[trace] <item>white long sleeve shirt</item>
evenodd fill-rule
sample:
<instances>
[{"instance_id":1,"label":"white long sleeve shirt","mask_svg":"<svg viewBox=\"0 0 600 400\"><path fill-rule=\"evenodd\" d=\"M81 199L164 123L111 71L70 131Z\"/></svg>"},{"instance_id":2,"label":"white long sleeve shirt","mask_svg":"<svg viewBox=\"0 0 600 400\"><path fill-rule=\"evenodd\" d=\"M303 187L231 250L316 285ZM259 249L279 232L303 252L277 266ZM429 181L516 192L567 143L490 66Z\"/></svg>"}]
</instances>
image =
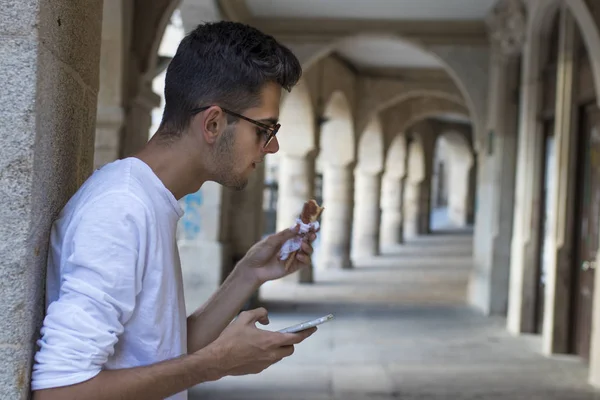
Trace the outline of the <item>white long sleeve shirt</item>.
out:
<instances>
[{"instance_id":1,"label":"white long sleeve shirt","mask_svg":"<svg viewBox=\"0 0 600 400\"><path fill-rule=\"evenodd\" d=\"M91 176L65 206L52 227L48 259L46 307L47 314L44 320L32 375L32 390L76 384L91 379L104 369L118 369L148 365L179 356L187 352L186 316L180 262L176 241L176 226L183 213L176 199L146 164L136 157L113 162L98 170ZM185 391L170 398L180 400L188 398Z\"/></svg>"}]
</instances>

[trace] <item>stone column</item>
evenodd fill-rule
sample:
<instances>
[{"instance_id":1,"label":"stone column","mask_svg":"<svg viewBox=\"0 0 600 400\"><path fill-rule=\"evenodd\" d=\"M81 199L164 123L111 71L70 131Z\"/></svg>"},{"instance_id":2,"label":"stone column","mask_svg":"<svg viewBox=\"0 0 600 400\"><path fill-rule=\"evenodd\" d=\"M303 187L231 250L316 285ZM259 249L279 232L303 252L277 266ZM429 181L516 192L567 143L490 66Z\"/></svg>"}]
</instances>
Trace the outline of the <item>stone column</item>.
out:
<instances>
[{"instance_id":1,"label":"stone column","mask_svg":"<svg viewBox=\"0 0 600 400\"><path fill-rule=\"evenodd\" d=\"M513 225L510 253L509 295L507 317L507 329L514 334L534 332L535 300L533 294L537 287L536 275L537 269L538 238L539 234L538 230L539 218L540 186L543 151L542 127L538 119L540 85L543 80L540 75L542 58L540 48L542 37L528 37L523 43L523 56L521 86L520 111L517 145L517 161L514 198ZM510 27L506 32L513 32ZM507 27L513 26L507 23Z\"/></svg>"},{"instance_id":2,"label":"stone column","mask_svg":"<svg viewBox=\"0 0 600 400\"><path fill-rule=\"evenodd\" d=\"M102 20L102 1L90 0L82 4L64 0L48 1L33 0L25 2L14 1L4 5L0 16L0 134L0 312L0 397L8 399L25 399L29 397L30 370L44 312L44 289L49 235L52 223L67 201L92 172Z\"/></svg>"},{"instance_id":3,"label":"stone column","mask_svg":"<svg viewBox=\"0 0 600 400\"><path fill-rule=\"evenodd\" d=\"M138 151L148 142L150 133L150 128L152 124L151 113L153 109L160 106L161 99L160 96L153 92L151 82L148 82L140 76L137 78L140 79L138 90L132 99L130 100L125 123L125 130L123 134L120 158L122 158L130 156ZM131 78L134 79L133 73Z\"/></svg>"},{"instance_id":4,"label":"stone column","mask_svg":"<svg viewBox=\"0 0 600 400\"><path fill-rule=\"evenodd\" d=\"M223 211L230 214L230 223L229 227L232 259L230 264L231 268L223 270L222 281L227 277L235 265L256 242L260 241L262 236L264 223L264 212L263 208L265 169L264 163L260 163L250 178L248 184L244 190L240 191L235 191L231 193L231 204L230 208ZM246 305L249 307L256 305L258 298L258 290Z\"/></svg>"},{"instance_id":5,"label":"stone column","mask_svg":"<svg viewBox=\"0 0 600 400\"><path fill-rule=\"evenodd\" d=\"M402 210L405 181L405 177L399 177L388 174L384 174L382 181L381 202L382 213L381 218L381 228L380 239L382 248L404 243L403 226L403 215Z\"/></svg>"},{"instance_id":6,"label":"stone column","mask_svg":"<svg viewBox=\"0 0 600 400\"><path fill-rule=\"evenodd\" d=\"M286 229L293 225L296 219L299 215L305 202L314 197L314 158L309 156L299 156L284 154L280 154L279 176L278 180L279 184L277 210L277 232Z\"/></svg>"},{"instance_id":7,"label":"stone column","mask_svg":"<svg viewBox=\"0 0 600 400\"><path fill-rule=\"evenodd\" d=\"M429 180L423 180L415 182L407 181L405 189L404 204L404 238L409 239L428 233L428 220L429 208L428 189L427 185Z\"/></svg>"},{"instance_id":8,"label":"stone column","mask_svg":"<svg viewBox=\"0 0 600 400\"><path fill-rule=\"evenodd\" d=\"M516 159L518 105L514 100L514 91L518 89L518 55L504 55L496 49L490 67L490 102L488 114L488 128L490 132L486 148L481 149L478 158L480 165L478 177L478 203L475 227L474 264L469 285L469 302L487 315L505 315L507 311L510 264L510 252L513 224L514 194Z\"/></svg>"},{"instance_id":9,"label":"stone column","mask_svg":"<svg viewBox=\"0 0 600 400\"><path fill-rule=\"evenodd\" d=\"M286 229L293 225L295 221L302 209L305 202L314 197L314 155L295 155L280 153L279 177L278 180L279 185L277 207L277 232ZM305 268L298 273L290 276L291 280L307 283L313 282L313 273L312 268Z\"/></svg>"},{"instance_id":10,"label":"stone column","mask_svg":"<svg viewBox=\"0 0 600 400\"><path fill-rule=\"evenodd\" d=\"M551 237L549 243L552 253L546 277L546 286L542 341L542 349L545 354L565 353L569 352L569 338L571 327L571 311L570 302L564 300L573 296L571 281L575 250L573 246L573 232L579 228L574 225L576 194L577 123L578 115L575 101L576 75L578 70L579 50L577 25L569 10L563 5L560 17L560 29L556 93L555 126L554 136L556 149L553 170L555 171L551 194L553 211L550 226Z\"/></svg>"},{"instance_id":11,"label":"stone column","mask_svg":"<svg viewBox=\"0 0 600 400\"><path fill-rule=\"evenodd\" d=\"M352 166L325 165L323 173L323 204L326 209L323 213L322 220L320 258L319 263L326 268L352 268L350 257L350 244L352 224L353 199L352 195L353 181Z\"/></svg>"},{"instance_id":12,"label":"stone column","mask_svg":"<svg viewBox=\"0 0 600 400\"><path fill-rule=\"evenodd\" d=\"M486 146L480 148L477 158L478 199L475 228L474 264L469 283L469 302L486 315L506 315L508 305L511 244L513 225L518 119L519 105L515 95L519 89L519 57L524 41L525 17L523 5L518 1L501 1L488 17L489 35L493 38L490 71L487 128L488 132Z\"/></svg>"},{"instance_id":13,"label":"stone column","mask_svg":"<svg viewBox=\"0 0 600 400\"><path fill-rule=\"evenodd\" d=\"M126 15L123 0L104 0L103 16L111 16L102 20L102 39L100 63L100 88L98 96L98 113L97 117L94 159L94 167L98 168L119 158L119 150L124 119L123 102L125 55L128 50L126 38Z\"/></svg>"},{"instance_id":14,"label":"stone column","mask_svg":"<svg viewBox=\"0 0 600 400\"><path fill-rule=\"evenodd\" d=\"M355 257L367 257L379 254L379 239L381 212L380 204L381 192L381 173L373 173L356 169L355 174L354 217L354 222L352 232L352 255Z\"/></svg>"}]
</instances>

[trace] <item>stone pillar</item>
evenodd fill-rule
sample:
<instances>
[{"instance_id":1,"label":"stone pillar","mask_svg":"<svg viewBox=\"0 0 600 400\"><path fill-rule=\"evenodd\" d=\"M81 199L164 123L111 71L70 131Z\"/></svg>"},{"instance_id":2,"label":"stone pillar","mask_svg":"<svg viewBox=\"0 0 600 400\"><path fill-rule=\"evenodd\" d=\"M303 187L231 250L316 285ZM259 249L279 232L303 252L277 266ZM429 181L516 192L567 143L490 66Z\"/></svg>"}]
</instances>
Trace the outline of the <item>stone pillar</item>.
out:
<instances>
[{"instance_id":1,"label":"stone pillar","mask_svg":"<svg viewBox=\"0 0 600 400\"><path fill-rule=\"evenodd\" d=\"M352 232L352 255L355 257L365 257L374 256L379 254L379 239L381 212L380 204L381 192L381 173L373 173L356 169L355 174L354 217L354 222Z\"/></svg>"},{"instance_id":2,"label":"stone pillar","mask_svg":"<svg viewBox=\"0 0 600 400\"><path fill-rule=\"evenodd\" d=\"M467 198L467 225L473 225L475 221L475 206L477 183L477 176L478 167L477 169L478 161L477 154L473 154L473 163L469 171L469 184Z\"/></svg>"},{"instance_id":3,"label":"stone pillar","mask_svg":"<svg viewBox=\"0 0 600 400\"><path fill-rule=\"evenodd\" d=\"M152 124L151 113L153 109L160 106L161 102L160 96L153 92L151 82L146 82L146 80L138 76L140 80L139 89L131 100L126 117L125 126L125 130L123 135L120 156L122 158L130 156L138 151L148 142L150 133L150 128ZM131 74L133 80L135 75Z\"/></svg>"},{"instance_id":4,"label":"stone pillar","mask_svg":"<svg viewBox=\"0 0 600 400\"><path fill-rule=\"evenodd\" d=\"M506 315L508 305L511 247L513 225L518 119L519 106L516 94L519 89L519 56L523 42L523 33L508 29L509 21L515 21L514 26L521 26L524 30L524 9L517 7L509 11L510 2L502 2L493 12L488 20L493 40L489 88L487 128L488 132L486 147L479 149L477 160L479 164L477 179L478 183L478 201L475 225L474 265L469 282L469 303L487 315ZM515 42L509 39L516 36Z\"/></svg>"},{"instance_id":5,"label":"stone pillar","mask_svg":"<svg viewBox=\"0 0 600 400\"><path fill-rule=\"evenodd\" d=\"M231 271L232 265L231 248L229 242L229 227L231 191L214 182L206 182L198 192L186 196L179 201L185 213L178 225L178 240L184 285L186 308L189 314L206 302L211 295L217 290L224 278L225 271Z\"/></svg>"},{"instance_id":6,"label":"stone pillar","mask_svg":"<svg viewBox=\"0 0 600 400\"><path fill-rule=\"evenodd\" d=\"M404 206L404 238L409 239L428 233L429 219L429 195L428 184L429 180L425 180L414 182L408 180L405 187Z\"/></svg>"},{"instance_id":7,"label":"stone pillar","mask_svg":"<svg viewBox=\"0 0 600 400\"><path fill-rule=\"evenodd\" d=\"M564 300L572 297L571 280L575 250L573 246L573 233L577 228L574 223L576 194L577 122L578 118L574 92L579 57L578 50L579 46L576 22L568 9L563 5L560 17L560 29L556 93L555 126L554 136L556 149L553 170L555 171L551 194L553 211L550 223L550 234L549 246L552 250L546 277L546 286L542 341L543 352L548 354L569 352L569 338L571 327L571 313L570 302Z\"/></svg>"},{"instance_id":8,"label":"stone pillar","mask_svg":"<svg viewBox=\"0 0 600 400\"><path fill-rule=\"evenodd\" d=\"M352 268L350 257L350 245L352 222L353 200L352 196L353 182L352 166L325 165L323 173L323 205L325 209L322 216L320 259L319 264L326 268Z\"/></svg>"},{"instance_id":9,"label":"stone pillar","mask_svg":"<svg viewBox=\"0 0 600 400\"><path fill-rule=\"evenodd\" d=\"M543 151L542 128L538 118L540 85L542 81L540 74L542 55L540 49L541 37L527 37L523 42L523 55L520 104L520 113L517 144L517 162L515 184L512 237L510 251L509 293L507 317L507 329L514 334L535 332L535 292L538 284L537 279L538 230L539 222L540 186ZM518 32L522 29L515 30L514 26L522 26L522 22L514 24L506 22L505 29L508 38L512 37L510 32Z\"/></svg>"},{"instance_id":10,"label":"stone pillar","mask_svg":"<svg viewBox=\"0 0 600 400\"><path fill-rule=\"evenodd\" d=\"M277 207L277 232L286 229L293 225L295 221L302 209L305 202L314 197L314 181L315 171L314 154L299 156L281 153L280 155L279 176L278 181L279 185ZM309 283L313 282L313 273L312 268L305 268L298 273L290 276L290 279L304 283Z\"/></svg>"},{"instance_id":11,"label":"stone pillar","mask_svg":"<svg viewBox=\"0 0 600 400\"><path fill-rule=\"evenodd\" d=\"M125 55L128 50L126 38L126 16L123 0L105 0L103 14L110 17L102 19L102 39L100 63L100 88L98 96L98 113L97 117L94 159L94 169L119 158L119 150L121 138L121 133L124 120L123 99Z\"/></svg>"},{"instance_id":12,"label":"stone pillar","mask_svg":"<svg viewBox=\"0 0 600 400\"><path fill-rule=\"evenodd\" d=\"M285 154L280 154L279 176L278 180L279 184L277 210L277 232L286 229L293 225L300 213L305 202L314 197L314 158L307 156L296 156Z\"/></svg>"},{"instance_id":13,"label":"stone pillar","mask_svg":"<svg viewBox=\"0 0 600 400\"><path fill-rule=\"evenodd\" d=\"M0 260L0 397L8 399L24 399L29 397L30 370L45 307L44 290L48 243L51 225L63 206L92 171L102 22L102 1L91 0L82 4L64 0L48 1L33 0L25 2L14 1L3 5L4 12L0 14L0 121Z\"/></svg>"},{"instance_id":14,"label":"stone pillar","mask_svg":"<svg viewBox=\"0 0 600 400\"><path fill-rule=\"evenodd\" d=\"M403 215L402 210L405 181L405 177L399 177L388 174L384 174L382 181L381 202L382 213L381 218L381 226L380 239L382 248L404 243L403 224Z\"/></svg>"},{"instance_id":15,"label":"stone pillar","mask_svg":"<svg viewBox=\"0 0 600 400\"><path fill-rule=\"evenodd\" d=\"M231 268L223 270L222 281L227 277L235 265L255 243L261 240L264 222L264 212L263 208L265 169L264 163L260 163L252 175L250 176L248 184L244 190L240 191L233 191L231 194L231 205L229 209L223 209L230 214L230 231L231 253L232 259L230 264ZM250 307L256 304L258 299L258 292L256 292L247 306Z\"/></svg>"}]
</instances>

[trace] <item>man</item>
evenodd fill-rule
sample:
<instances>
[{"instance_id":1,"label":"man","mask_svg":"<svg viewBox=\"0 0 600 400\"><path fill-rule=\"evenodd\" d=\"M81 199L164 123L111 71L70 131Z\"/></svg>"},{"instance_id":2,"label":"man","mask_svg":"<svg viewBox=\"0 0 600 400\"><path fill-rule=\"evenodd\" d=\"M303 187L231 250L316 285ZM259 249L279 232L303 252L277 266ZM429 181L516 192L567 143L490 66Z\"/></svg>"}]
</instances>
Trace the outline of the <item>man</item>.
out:
<instances>
[{"instance_id":1,"label":"man","mask_svg":"<svg viewBox=\"0 0 600 400\"><path fill-rule=\"evenodd\" d=\"M283 243L297 234L296 228L280 232L255 245L238 264L222 286L206 304L186 319L180 265L175 237L176 227L182 212L177 200L198 190L205 181L213 181L235 189L244 189L250 175L266 154L278 152L277 130L281 88L290 90L300 78L301 68L295 56L272 38L250 27L230 22L219 22L200 26L183 39L167 71L165 91L166 105L160 129L137 155L112 163L95 172L69 201L54 224L51 237L47 279L47 311L32 376L32 387L35 400L102 399L186 399L186 388L226 376L257 373L292 353L293 347L315 331L285 334L258 329L254 323L268 324L267 311L258 309L242 313L231 323L247 299L264 282L282 277L287 273L277 254ZM303 243L292 272L309 265L315 231Z\"/></svg>"}]
</instances>

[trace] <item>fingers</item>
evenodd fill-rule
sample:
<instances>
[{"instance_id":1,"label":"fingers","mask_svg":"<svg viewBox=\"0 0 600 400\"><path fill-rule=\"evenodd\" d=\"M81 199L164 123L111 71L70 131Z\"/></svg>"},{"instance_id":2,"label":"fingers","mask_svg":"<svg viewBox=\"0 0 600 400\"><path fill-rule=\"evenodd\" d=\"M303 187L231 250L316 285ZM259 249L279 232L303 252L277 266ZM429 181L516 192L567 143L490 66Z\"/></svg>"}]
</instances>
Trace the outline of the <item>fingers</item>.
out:
<instances>
[{"instance_id":1,"label":"fingers","mask_svg":"<svg viewBox=\"0 0 600 400\"><path fill-rule=\"evenodd\" d=\"M294 352L295 349L293 345L287 345L281 347L276 350L277 356L275 356L279 359L283 359L282 358L291 356Z\"/></svg>"},{"instance_id":2,"label":"fingers","mask_svg":"<svg viewBox=\"0 0 600 400\"><path fill-rule=\"evenodd\" d=\"M242 312L237 319L242 323L247 324L254 324L257 322L268 321L268 313L266 309L261 307L259 308Z\"/></svg>"},{"instance_id":3,"label":"fingers","mask_svg":"<svg viewBox=\"0 0 600 400\"><path fill-rule=\"evenodd\" d=\"M288 240L294 238L298 234L299 230L299 225L297 225L292 228L286 229L275 234L270 236L267 240L271 245L278 247L282 245Z\"/></svg>"},{"instance_id":4,"label":"fingers","mask_svg":"<svg viewBox=\"0 0 600 400\"><path fill-rule=\"evenodd\" d=\"M293 345L298 344L305 340L305 339L309 337L317 331L316 327L308 329L295 333L285 333L281 335L284 335L282 343L284 345Z\"/></svg>"},{"instance_id":5,"label":"fingers","mask_svg":"<svg viewBox=\"0 0 600 400\"><path fill-rule=\"evenodd\" d=\"M310 256L313 252L314 251L312 246L308 243L306 242L302 242L301 247L302 251L306 254Z\"/></svg>"},{"instance_id":6,"label":"fingers","mask_svg":"<svg viewBox=\"0 0 600 400\"><path fill-rule=\"evenodd\" d=\"M313 254L314 250L312 246L307 242L303 241L301 245L301 248L302 252L298 252L296 256L297 260L304 264L310 264L311 260L311 255Z\"/></svg>"}]
</instances>

